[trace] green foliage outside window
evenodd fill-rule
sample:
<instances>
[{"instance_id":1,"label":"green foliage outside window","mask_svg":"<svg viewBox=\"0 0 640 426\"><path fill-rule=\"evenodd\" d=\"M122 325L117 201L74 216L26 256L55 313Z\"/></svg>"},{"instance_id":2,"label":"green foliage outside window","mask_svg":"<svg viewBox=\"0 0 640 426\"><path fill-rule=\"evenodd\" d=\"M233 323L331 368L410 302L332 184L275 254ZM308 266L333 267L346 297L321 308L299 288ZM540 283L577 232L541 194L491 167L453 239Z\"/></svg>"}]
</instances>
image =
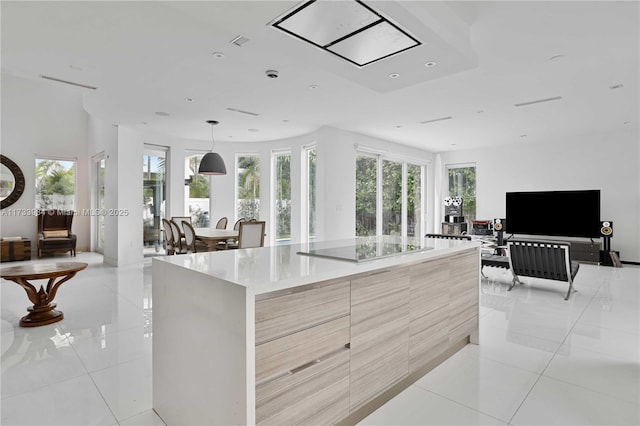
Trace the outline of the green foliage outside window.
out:
<instances>
[{"instance_id":1,"label":"green foliage outside window","mask_svg":"<svg viewBox=\"0 0 640 426\"><path fill-rule=\"evenodd\" d=\"M71 210L75 208L75 171L76 165L74 161L36 159L35 173L36 195L35 207L38 209L56 209Z\"/></svg>"},{"instance_id":2,"label":"green foliage outside window","mask_svg":"<svg viewBox=\"0 0 640 426\"><path fill-rule=\"evenodd\" d=\"M467 167L462 167L448 168L449 196L460 196L463 200L463 214L467 222L475 221L476 215L476 170L475 166L471 166Z\"/></svg>"},{"instance_id":3,"label":"green foliage outside window","mask_svg":"<svg viewBox=\"0 0 640 426\"><path fill-rule=\"evenodd\" d=\"M253 219L259 220L260 181L260 160L258 156L240 156L237 160L238 179L237 196L238 201L237 212L238 218L244 218L248 220Z\"/></svg>"}]
</instances>

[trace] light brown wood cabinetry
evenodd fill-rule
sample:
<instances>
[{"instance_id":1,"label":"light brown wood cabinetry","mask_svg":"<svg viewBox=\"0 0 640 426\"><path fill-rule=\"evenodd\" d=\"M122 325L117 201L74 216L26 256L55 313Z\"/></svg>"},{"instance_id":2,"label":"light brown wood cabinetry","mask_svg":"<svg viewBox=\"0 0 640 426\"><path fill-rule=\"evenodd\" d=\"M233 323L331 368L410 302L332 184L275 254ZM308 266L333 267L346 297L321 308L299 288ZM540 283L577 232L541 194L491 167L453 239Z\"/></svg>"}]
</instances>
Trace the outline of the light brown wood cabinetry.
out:
<instances>
[{"instance_id":1,"label":"light brown wood cabinetry","mask_svg":"<svg viewBox=\"0 0 640 426\"><path fill-rule=\"evenodd\" d=\"M472 333L473 329L477 330L478 324L478 312L479 290L478 286L479 262L476 252L467 252L453 256L450 261L451 265L449 296L449 306L450 315L449 338L450 345L454 344L462 338Z\"/></svg>"},{"instance_id":2,"label":"light brown wood cabinetry","mask_svg":"<svg viewBox=\"0 0 640 426\"><path fill-rule=\"evenodd\" d=\"M340 279L310 285L271 294L263 298L256 298L256 343L259 344L269 340L293 333L340 316L348 315L350 308L350 288L348 280Z\"/></svg>"},{"instance_id":3,"label":"light brown wood cabinetry","mask_svg":"<svg viewBox=\"0 0 640 426\"><path fill-rule=\"evenodd\" d=\"M449 343L449 291L450 267L448 259L440 259L429 262L421 263L410 268L410 344L409 348L410 372L418 371L438 356L447 350Z\"/></svg>"},{"instance_id":4,"label":"light brown wood cabinetry","mask_svg":"<svg viewBox=\"0 0 640 426\"><path fill-rule=\"evenodd\" d=\"M409 275L402 267L351 279L351 354L350 377L350 407L354 410L408 375L409 319Z\"/></svg>"},{"instance_id":5,"label":"light brown wood cabinetry","mask_svg":"<svg viewBox=\"0 0 640 426\"><path fill-rule=\"evenodd\" d=\"M333 280L257 297L256 303L256 345L255 349L256 369L256 423L261 424L285 425L300 424L332 424L349 415L349 400L350 282L343 280Z\"/></svg>"},{"instance_id":6,"label":"light brown wood cabinetry","mask_svg":"<svg viewBox=\"0 0 640 426\"><path fill-rule=\"evenodd\" d=\"M328 424L356 422L380 403L407 386L463 346L465 339L478 331L478 310L479 256L477 249L471 249L451 256L369 272L256 297L255 332L256 423L261 424L285 425L296 424Z\"/></svg>"}]
</instances>

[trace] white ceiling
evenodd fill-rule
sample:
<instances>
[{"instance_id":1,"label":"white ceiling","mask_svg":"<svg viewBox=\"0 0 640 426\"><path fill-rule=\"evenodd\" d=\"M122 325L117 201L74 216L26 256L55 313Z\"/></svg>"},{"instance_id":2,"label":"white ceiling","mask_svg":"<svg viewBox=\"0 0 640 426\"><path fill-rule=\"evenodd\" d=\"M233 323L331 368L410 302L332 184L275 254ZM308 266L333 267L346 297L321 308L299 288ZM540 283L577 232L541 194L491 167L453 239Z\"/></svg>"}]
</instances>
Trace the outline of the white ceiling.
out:
<instances>
[{"instance_id":1,"label":"white ceiling","mask_svg":"<svg viewBox=\"0 0 640 426\"><path fill-rule=\"evenodd\" d=\"M96 91L81 89L87 111L110 122L187 138L209 140L211 131L205 120L217 119L216 141L259 141L294 137L328 125L430 150L439 151L553 140L574 140L581 135L612 132L639 127L639 2L594 1L508 2L366 1L375 9L419 39L423 45L361 68L272 28L268 24L300 3L295 1L59 2L1 1L2 71L29 78L46 75L99 87ZM562 100L519 107L513 104L560 96ZM238 34L250 39L241 48L229 43ZM268 79L264 73L270 69L279 70L279 79ZM256 112L259 116L231 112L227 108ZM451 116L450 120L419 124L424 121ZM436 67L424 67L426 61L437 61ZM225 58L215 58L213 52L222 52ZM388 77L389 73L401 74L396 80ZM155 112L169 112L167 117L157 116Z\"/></svg>"}]
</instances>

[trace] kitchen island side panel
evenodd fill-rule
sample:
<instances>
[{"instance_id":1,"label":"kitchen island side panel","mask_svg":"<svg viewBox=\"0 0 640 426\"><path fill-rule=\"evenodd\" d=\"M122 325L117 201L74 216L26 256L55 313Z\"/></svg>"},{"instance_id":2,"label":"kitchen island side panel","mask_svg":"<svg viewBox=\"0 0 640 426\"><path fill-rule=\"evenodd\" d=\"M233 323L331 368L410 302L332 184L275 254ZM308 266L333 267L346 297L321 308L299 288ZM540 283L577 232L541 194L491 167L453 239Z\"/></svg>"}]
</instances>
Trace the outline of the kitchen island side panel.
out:
<instances>
[{"instance_id":1,"label":"kitchen island side panel","mask_svg":"<svg viewBox=\"0 0 640 426\"><path fill-rule=\"evenodd\" d=\"M153 261L153 408L167 425L243 425L253 421L247 410L247 375L254 367L248 368L246 360L249 355L253 359L253 351L247 355L247 338L250 333L253 342L252 326L247 331L247 320L253 321L253 312L247 312L246 288L171 264ZM252 379L250 387L255 386Z\"/></svg>"}]
</instances>

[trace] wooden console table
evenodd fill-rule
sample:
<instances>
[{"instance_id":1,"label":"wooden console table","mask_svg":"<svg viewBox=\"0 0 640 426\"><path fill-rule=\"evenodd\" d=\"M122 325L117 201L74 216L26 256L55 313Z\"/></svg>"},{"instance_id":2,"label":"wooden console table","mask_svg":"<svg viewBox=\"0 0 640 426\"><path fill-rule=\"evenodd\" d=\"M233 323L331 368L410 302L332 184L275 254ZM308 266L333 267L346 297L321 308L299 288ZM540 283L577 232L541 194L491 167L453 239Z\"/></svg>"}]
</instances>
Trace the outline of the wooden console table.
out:
<instances>
[{"instance_id":1,"label":"wooden console table","mask_svg":"<svg viewBox=\"0 0 640 426\"><path fill-rule=\"evenodd\" d=\"M0 260L1 262L12 261L31 260L31 244L30 240L26 238L22 238L21 240L4 240L0 241L0 253L1 251Z\"/></svg>"},{"instance_id":2,"label":"wooden console table","mask_svg":"<svg viewBox=\"0 0 640 426\"><path fill-rule=\"evenodd\" d=\"M23 327L33 327L51 324L62 320L64 316L62 312L55 309L56 305L53 301L58 289L62 284L75 276L80 271L86 268L89 264L78 262L60 262L52 264L32 264L24 266L16 266L0 269L0 277L16 283L24 288L30 301L35 305L26 309L30 313L20 319L19 325ZM42 286L37 291L35 286L27 281L43 279L48 279L46 287Z\"/></svg>"}]
</instances>

